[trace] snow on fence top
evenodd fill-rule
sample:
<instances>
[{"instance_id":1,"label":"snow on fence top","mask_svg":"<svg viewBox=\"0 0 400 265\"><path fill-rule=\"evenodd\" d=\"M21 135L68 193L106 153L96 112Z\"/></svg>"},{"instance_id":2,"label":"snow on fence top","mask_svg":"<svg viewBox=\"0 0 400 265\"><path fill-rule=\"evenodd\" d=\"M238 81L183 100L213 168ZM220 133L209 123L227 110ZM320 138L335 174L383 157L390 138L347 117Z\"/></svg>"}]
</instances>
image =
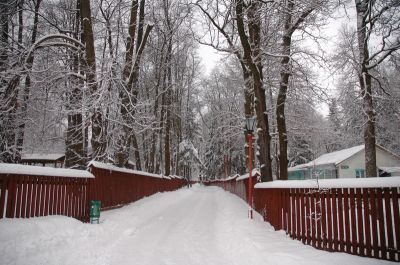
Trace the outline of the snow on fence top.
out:
<instances>
[{"instance_id":1,"label":"snow on fence top","mask_svg":"<svg viewBox=\"0 0 400 265\"><path fill-rule=\"evenodd\" d=\"M269 182L259 183L255 185L255 188L373 188L396 187L400 187L400 177L383 177L379 178L358 178L336 179L321 179L317 181L316 179L310 180L290 180L284 181L280 180Z\"/></svg>"},{"instance_id":2,"label":"snow on fence top","mask_svg":"<svg viewBox=\"0 0 400 265\"><path fill-rule=\"evenodd\" d=\"M16 164L12 164L0 163L0 174L15 175L41 176L65 177L88 178L94 178L94 175L87 171L83 170L70 169L58 168L43 167L37 166L32 166Z\"/></svg>"},{"instance_id":3,"label":"snow on fence top","mask_svg":"<svg viewBox=\"0 0 400 265\"><path fill-rule=\"evenodd\" d=\"M226 181L229 181L234 179L240 176L238 175L240 174L236 174L232 176L231 176L226 179Z\"/></svg>"},{"instance_id":4,"label":"snow on fence top","mask_svg":"<svg viewBox=\"0 0 400 265\"><path fill-rule=\"evenodd\" d=\"M171 179L174 178L179 179L183 179L183 177L175 175L171 175L169 176Z\"/></svg>"},{"instance_id":5,"label":"snow on fence top","mask_svg":"<svg viewBox=\"0 0 400 265\"><path fill-rule=\"evenodd\" d=\"M238 181L249 178L249 173L247 173L243 175L236 178L236 181ZM259 171L257 170L259 169L253 169L252 172L252 177L257 176L255 175L260 175Z\"/></svg>"},{"instance_id":6,"label":"snow on fence top","mask_svg":"<svg viewBox=\"0 0 400 265\"><path fill-rule=\"evenodd\" d=\"M147 176L157 178L171 179L171 178L157 174L147 173L149 172L140 171L124 168L117 167L113 165L95 161L91 161L88 166L92 166L96 168L105 169L107 170L120 172L134 174L143 176Z\"/></svg>"}]
</instances>

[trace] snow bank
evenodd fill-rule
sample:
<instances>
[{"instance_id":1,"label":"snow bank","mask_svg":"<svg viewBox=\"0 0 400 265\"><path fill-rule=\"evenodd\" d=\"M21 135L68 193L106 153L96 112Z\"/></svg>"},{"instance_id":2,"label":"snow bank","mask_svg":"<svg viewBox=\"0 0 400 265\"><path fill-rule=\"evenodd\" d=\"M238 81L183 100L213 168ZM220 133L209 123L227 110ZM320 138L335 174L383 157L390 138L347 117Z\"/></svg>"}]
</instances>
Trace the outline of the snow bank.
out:
<instances>
[{"instance_id":1,"label":"snow bank","mask_svg":"<svg viewBox=\"0 0 400 265\"><path fill-rule=\"evenodd\" d=\"M13 164L0 163L0 174L28 175L41 176L47 176L66 177L89 178L94 178L94 175L87 171L81 170L72 169L56 168L33 166Z\"/></svg>"},{"instance_id":2,"label":"snow bank","mask_svg":"<svg viewBox=\"0 0 400 265\"><path fill-rule=\"evenodd\" d=\"M383 177L381 178L359 178L337 179L321 179L317 181L316 179L310 180L291 180L283 181L279 180L271 182L257 183L254 188L373 188L396 187L400 187L400 177Z\"/></svg>"},{"instance_id":3,"label":"snow bank","mask_svg":"<svg viewBox=\"0 0 400 265\"><path fill-rule=\"evenodd\" d=\"M243 175L236 178L236 181L238 181L249 178L249 173L247 173ZM252 172L252 177L256 176L257 174L260 175L259 171L257 170L259 169L253 169Z\"/></svg>"}]
</instances>

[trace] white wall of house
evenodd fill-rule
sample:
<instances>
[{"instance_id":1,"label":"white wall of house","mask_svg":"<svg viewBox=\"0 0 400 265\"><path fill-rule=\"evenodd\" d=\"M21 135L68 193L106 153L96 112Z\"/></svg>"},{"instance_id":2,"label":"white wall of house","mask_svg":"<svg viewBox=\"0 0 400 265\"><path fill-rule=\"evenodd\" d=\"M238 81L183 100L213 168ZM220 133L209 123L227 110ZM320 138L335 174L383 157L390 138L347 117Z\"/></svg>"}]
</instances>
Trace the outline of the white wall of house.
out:
<instances>
[{"instance_id":1,"label":"white wall of house","mask_svg":"<svg viewBox=\"0 0 400 265\"><path fill-rule=\"evenodd\" d=\"M365 169L365 154L364 150L363 150L346 160L337 165L338 171L338 177L341 178L355 178L356 176L356 170L359 169Z\"/></svg>"},{"instance_id":2,"label":"white wall of house","mask_svg":"<svg viewBox=\"0 0 400 265\"><path fill-rule=\"evenodd\" d=\"M344 161L338 165L338 174L339 178L355 178L357 169L365 169L365 151L363 150L350 158ZM377 146L377 167L393 167L400 166L400 158L397 157L382 149Z\"/></svg>"}]
</instances>

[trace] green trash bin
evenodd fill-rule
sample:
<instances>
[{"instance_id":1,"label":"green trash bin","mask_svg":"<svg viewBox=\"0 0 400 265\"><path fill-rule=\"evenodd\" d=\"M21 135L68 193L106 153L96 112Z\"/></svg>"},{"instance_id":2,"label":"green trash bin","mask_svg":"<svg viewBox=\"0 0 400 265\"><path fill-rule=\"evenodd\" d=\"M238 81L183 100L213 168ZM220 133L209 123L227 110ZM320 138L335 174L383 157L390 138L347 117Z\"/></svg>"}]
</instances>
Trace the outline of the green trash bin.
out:
<instances>
[{"instance_id":1,"label":"green trash bin","mask_svg":"<svg viewBox=\"0 0 400 265\"><path fill-rule=\"evenodd\" d=\"M89 213L90 219L90 223L92 224L96 223L99 224L100 212L101 205L101 201L97 200L92 200L90 203L90 215Z\"/></svg>"}]
</instances>

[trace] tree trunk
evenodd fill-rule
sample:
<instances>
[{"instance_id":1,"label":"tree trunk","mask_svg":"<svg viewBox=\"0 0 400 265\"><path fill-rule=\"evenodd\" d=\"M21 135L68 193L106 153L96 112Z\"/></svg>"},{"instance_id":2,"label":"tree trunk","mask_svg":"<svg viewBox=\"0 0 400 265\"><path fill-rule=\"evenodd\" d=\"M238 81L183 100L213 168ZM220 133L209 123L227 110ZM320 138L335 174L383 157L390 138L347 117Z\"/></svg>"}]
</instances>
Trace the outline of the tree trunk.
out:
<instances>
[{"instance_id":1,"label":"tree trunk","mask_svg":"<svg viewBox=\"0 0 400 265\"><path fill-rule=\"evenodd\" d=\"M83 118L80 107L82 103L83 94L82 89L84 85L81 79L73 78L70 82L73 88L68 94L68 103L66 107L68 111L67 122L67 133L65 141L66 148L65 159L65 168L79 168L84 169L87 161L86 129L84 125ZM85 44L84 36L80 36L80 1L77 1L77 6L75 22L75 30L74 37L77 39L81 38L81 42ZM82 54L73 53L74 61L72 71L79 72L83 65Z\"/></svg>"},{"instance_id":2,"label":"tree trunk","mask_svg":"<svg viewBox=\"0 0 400 265\"><path fill-rule=\"evenodd\" d=\"M285 106L289 81L291 73L289 63L290 60L292 35L291 31L292 15L292 11L294 6L293 1L289 1L287 5L287 14L285 19L284 32L282 43L282 51L283 57L281 61L280 82L276 106L276 114L278 137L278 141L279 151L278 155L279 167L279 173L277 178L281 180L288 180L288 167L287 148L288 144L285 114Z\"/></svg>"},{"instance_id":3,"label":"tree trunk","mask_svg":"<svg viewBox=\"0 0 400 265\"><path fill-rule=\"evenodd\" d=\"M359 62L360 66L359 71L359 78L361 93L363 100L363 111L367 120L365 124L364 131L365 155L365 159L366 177L377 177L376 153L375 114L372 95L371 76L367 68L369 56L367 33L367 24L366 24L368 8L368 1L355 0L357 16L357 34L359 54Z\"/></svg>"},{"instance_id":4,"label":"tree trunk","mask_svg":"<svg viewBox=\"0 0 400 265\"><path fill-rule=\"evenodd\" d=\"M14 163L19 161L19 157L16 156L16 131L17 127L16 120L17 120L16 116L18 89L18 84L19 86L21 76L18 73L11 78L8 78L6 74L2 74L0 77L0 162ZM0 6L0 72L4 72L8 70L9 64L9 31L10 9L11 1L1 1Z\"/></svg>"},{"instance_id":5,"label":"tree trunk","mask_svg":"<svg viewBox=\"0 0 400 265\"><path fill-rule=\"evenodd\" d=\"M252 76L252 81L255 97L255 105L258 127L257 131L258 135L258 146L260 147L260 151L258 155L258 159L260 163L261 179L264 182L273 180L272 176L272 172L270 152L270 140L268 114L266 107L266 100L265 91L263 87L263 82L261 58L260 47L260 25L261 23L259 11L259 6L257 2L251 2L248 11L248 25L250 37L250 41L246 33L244 23L244 5L243 0L236 0L236 18L238 31L244 54L243 58Z\"/></svg>"},{"instance_id":6,"label":"tree trunk","mask_svg":"<svg viewBox=\"0 0 400 265\"><path fill-rule=\"evenodd\" d=\"M138 83L141 57L149 35L153 25L148 25L143 36L137 36L140 37L140 44L136 46L135 58L133 58L134 40L136 29L137 9L138 11L137 1L132 1L131 14L128 40L127 45L127 53L123 75L125 88L120 91L121 107L120 111L123 123L121 133L118 142L119 142L117 158L117 164L120 166L127 166L130 152L130 144L133 143L135 161L137 169L142 169L139 145L134 130L129 127L133 122L132 118L135 113L135 109L134 109L138 99L139 90ZM139 25L144 24L144 14L142 14L142 7L144 9L145 1L141 0L141 7L139 19Z\"/></svg>"},{"instance_id":7,"label":"tree trunk","mask_svg":"<svg viewBox=\"0 0 400 265\"><path fill-rule=\"evenodd\" d=\"M21 119L18 130L17 135L17 140L16 149L17 153L21 153L23 148L25 129L25 125L27 109L27 105L29 97L31 85L30 71L32 70L34 59L33 55L27 59L26 66L27 72L25 80L25 87L22 94L22 99L20 111L20 119ZM37 0L35 5L34 22L32 32L31 40L31 44L35 44L37 35L39 18L39 11L42 0ZM22 29L19 33L19 35L22 34ZM20 23L22 23L22 18L20 18Z\"/></svg>"},{"instance_id":8,"label":"tree trunk","mask_svg":"<svg viewBox=\"0 0 400 265\"><path fill-rule=\"evenodd\" d=\"M86 61L87 67L86 75L86 79L90 94L93 98L97 98L98 89L97 85L96 70L96 63L94 39L92 27L91 13L90 0L80 0L81 14L81 23L83 28L83 32L85 41ZM95 102L92 111L91 123L92 127L92 136L91 140L92 150L92 159L95 160L104 161L106 158L106 142L104 138L104 133L102 112L100 107Z\"/></svg>"},{"instance_id":9,"label":"tree trunk","mask_svg":"<svg viewBox=\"0 0 400 265\"><path fill-rule=\"evenodd\" d=\"M167 50L166 65L165 64L166 70L166 76L165 89L167 90L166 95L166 107L165 128L164 151L165 158L164 161L164 174L168 177L171 173L171 156L170 139L171 119L172 87L172 71L171 67L172 59L172 35L170 37Z\"/></svg>"}]
</instances>

